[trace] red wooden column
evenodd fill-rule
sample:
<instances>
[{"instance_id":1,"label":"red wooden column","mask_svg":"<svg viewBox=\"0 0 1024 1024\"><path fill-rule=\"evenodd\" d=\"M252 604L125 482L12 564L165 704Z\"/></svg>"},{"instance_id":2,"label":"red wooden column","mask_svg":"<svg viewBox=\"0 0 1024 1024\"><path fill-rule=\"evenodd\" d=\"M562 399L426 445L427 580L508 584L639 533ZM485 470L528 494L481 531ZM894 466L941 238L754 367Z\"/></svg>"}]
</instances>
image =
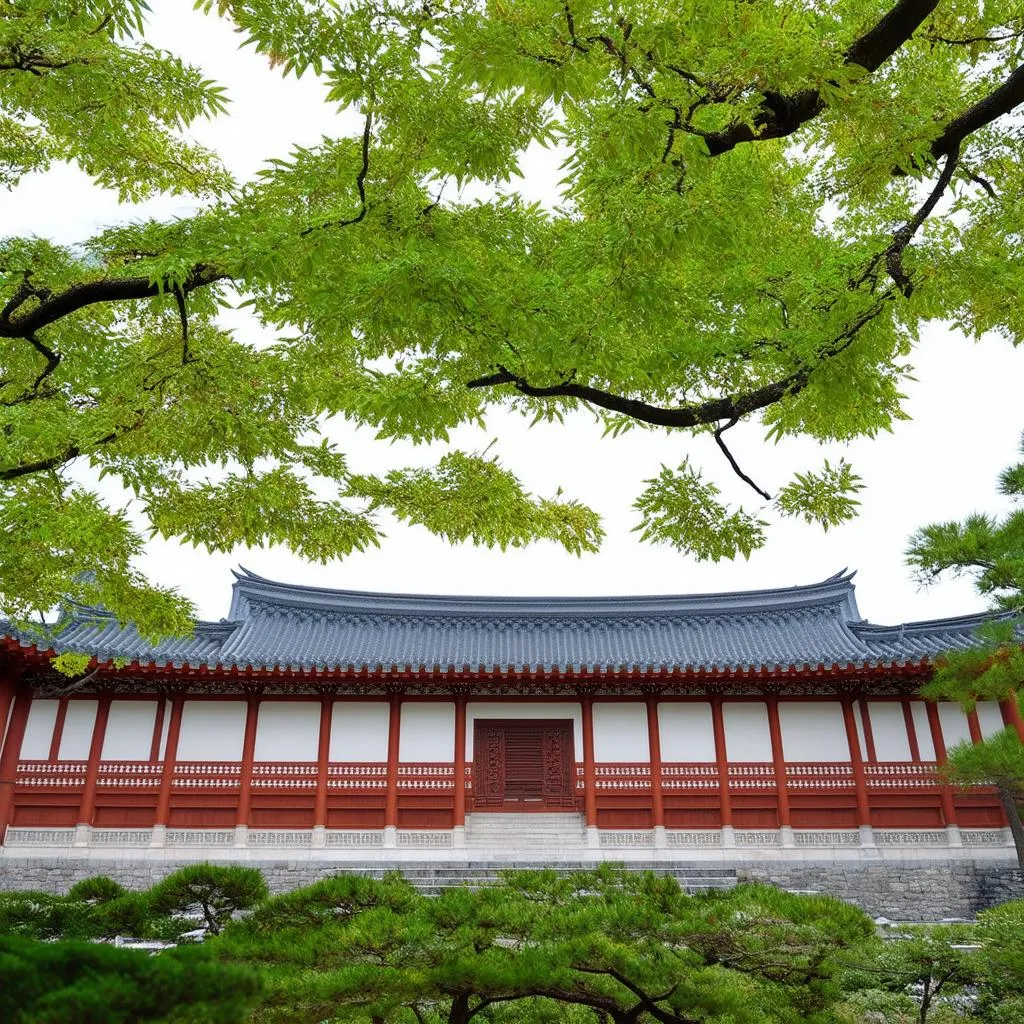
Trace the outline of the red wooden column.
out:
<instances>
[{"instance_id":1,"label":"red wooden column","mask_svg":"<svg viewBox=\"0 0 1024 1024\"><path fill-rule=\"evenodd\" d=\"M1005 727L1012 725L1015 729L1020 740L1024 743L1024 721L1021 716L1016 693L1011 693L1008 697L1000 702L1000 708Z\"/></svg>"},{"instance_id":2,"label":"red wooden column","mask_svg":"<svg viewBox=\"0 0 1024 1024\"><path fill-rule=\"evenodd\" d=\"M236 844L244 845L247 841L247 832L251 815L252 778L256 736L260 701L260 697L252 693L248 698L241 759L240 780L240 787L236 819Z\"/></svg>"},{"instance_id":3,"label":"red wooden column","mask_svg":"<svg viewBox=\"0 0 1024 1024\"><path fill-rule=\"evenodd\" d=\"M321 698L317 760L316 791L314 814L314 829L322 831L327 825L328 776L334 700L332 695L324 694Z\"/></svg>"},{"instance_id":4,"label":"red wooden column","mask_svg":"<svg viewBox=\"0 0 1024 1024\"><path fill-rule=\"evenodd\" d=\"M455 720L453 762L454 782L453 805L453 828L465 828L466 795L466 698L457 696L455 703Z\"/></svg>"},{"instance_id":5,"label":"red wooden column","mask_svg":"<svg viewBox=\"0 0 1024 1024\"><path fill-rule=\"evenodd\" d=\"M872 844L871 833L871 820L866 777L854 711L852 698L846 696L842 701L843 717L850 754L851 768L854 780L858 827L861 831L862 846ZM862 719L864 713L862 708Z\"/></svg>"},{"instance_id":6,"label":"red wooden column","mask_svg":"<svg viewBox=\"0 0 1024 1024\"><path fill-rule=\"evenodd\" d=\"M664 829L664 812L662 782L662 760L657 700L654 695L647 695L646 702L651 786L652 814L652 824L655 829Z\"/></svg>"},{"instance_id":7,"label":"red wooden column","mask_svg":"<svg viewBox=\"0 0 1024 1024\"><path fill-rule=\"evenodd\" d=\"M68 697L61 697L59 700L50 744L48 754L48 760L53 763L59 759L59 752L62 740L63 732L66 720L68 701Z\"/></svg>"},{"instance_id":8,"label":"red wooden column","mask_svg":"<svg viewBox=\"0 0 1024 1024\"><path fill-rule=\"evenodd\" d=\"M14 791L17 767L32 700L31 689L27 686L19 688L16 681L8 680L9 694L13 696L13 710L11 711L9 724L4 720L7 725L6 736L3 740L0 756L0 845L3 844L5 834L12 818ZM10 704L10 695L4 709Z\"/></svg>"},{"instance_id":9,"label":"red wooden column","mask_svg":"<svg viewBox=\"0 0 1024 1024\"><path fill-rule=\"evenodd\" d=\"M111 698L110 693L103 693L99 697L87 764L84 789L78 813L76 845L88 843L88 829L91 828L95 811L95 800L98 777L98 771L110 712Z\"/></svg>"},{"instance_id":10,"label":"red wooden column","mask_svg":"<svg viewBox=\"0 0 1024 1024\"><path fill-rule=\"evenodd\" d=\"M184 695L176 694L172 699L166 744L164 749L153 835L153 846L163 846L166 828L169 822L171 791L176 763L184 701Z\"/></svg>"},{"instance_id":11,"label":"red wooden column","mask_svg":"<svg viewBox=\"0 0 1024 1024\"><path fill-rule=\"evenodd\" d=\"M978 744L983 742L983 736L976 708L972 707L966 714L970 737L973 744Z\"/></svg>"},{"instance_id":12,"label":"red wooden column","mask_svg":"<svg viewBox=\"0 0 1024 1024\"><path fill-rule=\"evenodd\" d=\"M400 745L401 699L393 696L390 700L386 776L385 816L385 831L384 842L386 846L395 846L397 842L398 808L398 778Z\"/></svg>"},{"instance_id":13,"label":"red wooden column","mask_svg":"<svg viewBox=\"0 0 1024 1024\"><path fill-rule=\"evenodd\" d=\"M597 828L596 776L595 771L592 698L584 695L581 699L581 713L584 781L584 811L586 828Z\"/></svg>"},{"instance_id":14,"label":"red wooden column","mask_svg":"<svg viewBox=\"0 0 1024 1024\"><path fill-rule=\"evenodd\" d=\"M163 727L167 709L168 700L166 696L163 696L158 699L154 721L150 752L150 762L158 762L160 759L160 744L163 737Z\"/></svg>"},{"instance_id":15,"label":"red wooden column","mask_svg":"<svg viewBox=\"0 0 1024 1024\"><path fill-rule=\"evenodd\" d=\"M877 761L877 755L874 741L873 732L868 704L867 700L861 696L858 701L860 716L863 728L867 761L872 763Z\"/></svg>"},{"instance_id":16,"label":"red wooden column","mask_svg":"<svg viewBox=\"0 0 1024 1024\"><path fill-rule=\"evenodd\" d=\"M941 727L937 704L930 700L925 703L931 737L935 751L936 760L940 766L948 760ZM958 824L951 786L946 785L940 786L942 813L947 828L955 828Z\"/></svg>"},{"instance_id":17,"label":"red wooden column","mask_svg":"<svg viewBox=\"0 0 1024 1024\"><path fill-rule=\"evenodd\" d=\"M733 821L732 816L730 784L728 769L728 760L721 696L712 696L711 706L714 738L719 787L721 826L725 832L723 836L723 845L733 845L732 838Z\"/></svg>"},{"instance_id":18,"label":"red wooden column","mask_svg":"<svg viewBox=\"0 0 1024 1024\"><path fill-rule=\"evenodd\" d=\"M4 736L10 710L15 698L17 687L14 677L0 676L0 752L2 752Z\"/></svg>"},{"instance_id":19,"label":"red wooden column","mask_svg":"<svg viewBox=\"0 0 1024 1024\"><path fill-rule=\"evenodd\" d=\"M772 697L767 699L767 709L777 795L778 815L780 829L790 830L791 822L786 770L777 698ZM783 844L786 845L788 841L787 833L783 832Z\"/></svg>"},{"instance_id":20,"label":"red wooden column","mask_svg":"<svg viewBox=\"0 0 1024 1024\"><path fill-rule=\"evenodd\" d=\"M911 702L909 698L903 698L900 702L902 708L909 749L912 763L921 763L920 747L918 742L915 723L913 718Z\"/></svg>"}]
</instances>

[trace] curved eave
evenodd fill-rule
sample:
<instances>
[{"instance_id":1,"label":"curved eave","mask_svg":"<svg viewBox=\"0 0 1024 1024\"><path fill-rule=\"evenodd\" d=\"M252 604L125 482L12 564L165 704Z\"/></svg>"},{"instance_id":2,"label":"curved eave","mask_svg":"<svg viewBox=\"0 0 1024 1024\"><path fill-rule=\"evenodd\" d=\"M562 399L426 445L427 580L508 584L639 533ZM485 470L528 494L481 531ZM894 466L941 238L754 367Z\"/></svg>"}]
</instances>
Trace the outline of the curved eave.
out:
<instances>
[{"instance_id":1,"label":"curved eave","mask_svg":"<svg viewBox=\"0 0 1024 1024\"><path fill-rule=\"evenodd\" d=\"M446 684L479 680L506 680L512 682L540 682L561 681L585 686L590 682L691 682L764 681L821 678L848 679L852 677L903 675L918 677L930 675L934 666L927 656L917 660L775 665L694 666L671 666L533 667L410 665L261 666L134 661L118 668L113 660L91 661L88 669L104 676L121 677L134 675L239 680L258 682L428 682ZM4 637L4 649L42 668L57 652L23 645Z\"/></svg>"}]
</instances>

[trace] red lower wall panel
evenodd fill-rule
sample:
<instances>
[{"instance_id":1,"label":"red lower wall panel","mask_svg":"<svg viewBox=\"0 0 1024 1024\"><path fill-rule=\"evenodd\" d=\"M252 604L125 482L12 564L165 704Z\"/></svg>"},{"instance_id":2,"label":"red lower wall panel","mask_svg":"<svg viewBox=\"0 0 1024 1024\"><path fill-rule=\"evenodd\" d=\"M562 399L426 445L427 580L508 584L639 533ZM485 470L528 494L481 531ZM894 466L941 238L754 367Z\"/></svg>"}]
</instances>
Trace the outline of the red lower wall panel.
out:
<instances>
[{"instance_id":1,"label":"red lower wall panel","mask_svg":"<svg viewBox=\"0 0 1024 1024\"><path fill-rule=\"evenodd\" d=\"M938 793L933 794L923 793L906 796L896 795L879 795L871 797L871 826L883 828L909 828L930 829L944 827L940 797Z\"/></svg>"},{"instance_id":2,"label":"red lower wall panel","mask_svg":"<svg viewBox=\"0 0 1024 1024\"><path fill-rule=\"evenodd\" d=\"M168 825L172 828L232 828L236 825L237 805L237 794L203 794L202 796L189 794L172 794Z\"/></svg>"},{"instance_id":3,"label":"red lower wall panel","mask_svg":"<svg viewBox=\"0 0 1024 1024\"><path fill-rule=\"evenodd\" d=\"M997 795L993 794L969 794L957 795L954 799L958 822L963 828L982 828L1005 827L1007 823L1005 813Z\"/></svg>"},{"instance_id":4,"label":"red lower wall panel","mask_svg":"<svg viewBox=\"0 0 1024 1024\"><path fill-rule=\"evenodd\" d=\"M719 796L715 794L702 793L696 795L666 794L663 799L665 826L670 829L719 829L722 823Z\"/></svg>"},{"instance_id":5,"label":"red lower wall panel","mask_svg":"<svg viewBox=\"0 0 1024 1024\"><path fill-rule=\"evenodd\" d=\"M815 795L790 796L790 811L791 827L799 829L852 829L858 826L856 798L853 794L815 794Z\"/></svg>"},{"instance_id":6,"label":"red lower wall panel","mask_svg":"<svg viewBox=\"0 0 1024 1024\"><path fill-rule=\"evenodd\" d=\"M733 827L741 829L775 829L779 827L776 796L774 794L740 795L732 794L732 807Z\"/></svg>"},{"instance_id":7,"label":"red lower wall panel","mask_svg":"<svg viewBox=\"0 0 1024 1024\"><path fill-rule=\"evenodd\" d=\"M413 829L449 829L453 827L454 819L453 797L449 795L441 796L405 796L400 794L398 801L398 827Z\"/></svg>"},{"instance_id":8,"label":"red lower wall panel","mask_svg":"<svg viewBox=\"0 0 1024 1024\"><path fill-rule=\"evenodd\" d=\"M315 793L296 793L287 791L279 794L261 793L252 797L250 816L250 825L255 828L285 828L310 829L315 825Z\"/></svg>"},{"instance_id":9,"label":"red lower wall panel","mask_svg":"<svg viewBox=\"0 0 1024 1024\"><path fill-rule=\"evenodd\" d=\"M155 823L156 811L156 795L153 791L139 794L102 794L98 796L92 824L98 828L149 828Z\"/></svg>"},{"instance_id":10,"label":"red lower wall panel","mask_svg":"<svg viewBox=\"0 0 1024 1024\"><path fill-rule=\"evenodd\" d=\"M327 827L333 829L382 829L385 823L385 798L383 793L364 796L359 796L348 794L329 794L327 808Z\"/></svg>"},{"instance_id":11,"label":"red lower wall panel","mask_svg":"<svg viewBox=\"0 0 1024 1024\"><path fill-rule=\"evenodd\" d=\"M637 828L646 829L651 828L653 823L650 798L646 795L604 795L599 793L597 799L597 825L601 828Z\"/></svg>"},{"instance_id":12,"label":"red lower wall panel","mask_svg":"<svg viewBox=\"0 0 1024 1024\"><path fill-rule=\"evenodd\" d=\"M74 826L77 822L81 793L63 793L47 794L36 792L20 793L16 791L11 823L15 827L44 827L57 828Z\"/></svg>"}]
</instances>

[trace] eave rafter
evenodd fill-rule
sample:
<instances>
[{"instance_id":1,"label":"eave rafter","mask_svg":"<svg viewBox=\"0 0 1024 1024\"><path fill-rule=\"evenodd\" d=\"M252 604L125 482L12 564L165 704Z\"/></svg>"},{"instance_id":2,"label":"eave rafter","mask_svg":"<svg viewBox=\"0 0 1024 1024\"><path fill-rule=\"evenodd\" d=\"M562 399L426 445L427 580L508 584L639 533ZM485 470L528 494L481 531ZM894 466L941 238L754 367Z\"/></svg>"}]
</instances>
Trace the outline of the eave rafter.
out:
<instances>
[{"instance_id":1,"label":"eave rafter","mask_svg":"<svg viewBox=\"0 0 1024 1024\"><path fill-rule=\"evenodd\" d=\"M361 695L396 691L413 696L449 696L456 694L504 695L517 697L592 694L605 696L738 694L819 693L913 693L932 675L933 666L926 656L918 661L745 667L639 666L589 669L545 667L526 669L474 666L340 666L302 669L224 665L177 665L134 662L119 668L111 661L90 664L86 691L113 685L125 692L167 689L168 684L199 693L235 693L256 687L271 695L327 693ZM20 661L25 677L47 689L56 681L65 687L74 683L56 675L49 665L55 651L23 646L6 637L2 647L13 661Z\"/></svg>"}]
</instances>

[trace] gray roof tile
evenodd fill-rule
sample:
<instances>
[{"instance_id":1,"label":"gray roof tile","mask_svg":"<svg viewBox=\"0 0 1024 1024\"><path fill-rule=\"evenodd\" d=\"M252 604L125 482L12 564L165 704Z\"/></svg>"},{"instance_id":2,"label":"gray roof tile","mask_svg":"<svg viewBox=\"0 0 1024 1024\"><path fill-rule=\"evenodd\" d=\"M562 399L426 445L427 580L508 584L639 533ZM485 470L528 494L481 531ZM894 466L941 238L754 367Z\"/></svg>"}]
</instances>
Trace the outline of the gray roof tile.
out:
<instances>
[{"instance_id":1,"label":"gray roof tile","mask_svg":"<svg viewBox=\"0 0 1024 1024\"><path fill-rule=\"evenodd\" d=\"M308 669L453 666L487 670L661 668L719 669L916 662L945 650L976 644L974 632L985 619L984 615L883 627L860 620L851 573L841 573L813 585L757 591L683 596L537 598L383 594L297 586L270 581L243 570L236 573L229 618L218 623L198 622L194 637L148 645L131 625L121 627L108 612L82 609L60 634L57 650L93 653L101 662L120 657L143 664ZM33 638L6 631L29 647Z\"/></svg>"}]
</instances>

